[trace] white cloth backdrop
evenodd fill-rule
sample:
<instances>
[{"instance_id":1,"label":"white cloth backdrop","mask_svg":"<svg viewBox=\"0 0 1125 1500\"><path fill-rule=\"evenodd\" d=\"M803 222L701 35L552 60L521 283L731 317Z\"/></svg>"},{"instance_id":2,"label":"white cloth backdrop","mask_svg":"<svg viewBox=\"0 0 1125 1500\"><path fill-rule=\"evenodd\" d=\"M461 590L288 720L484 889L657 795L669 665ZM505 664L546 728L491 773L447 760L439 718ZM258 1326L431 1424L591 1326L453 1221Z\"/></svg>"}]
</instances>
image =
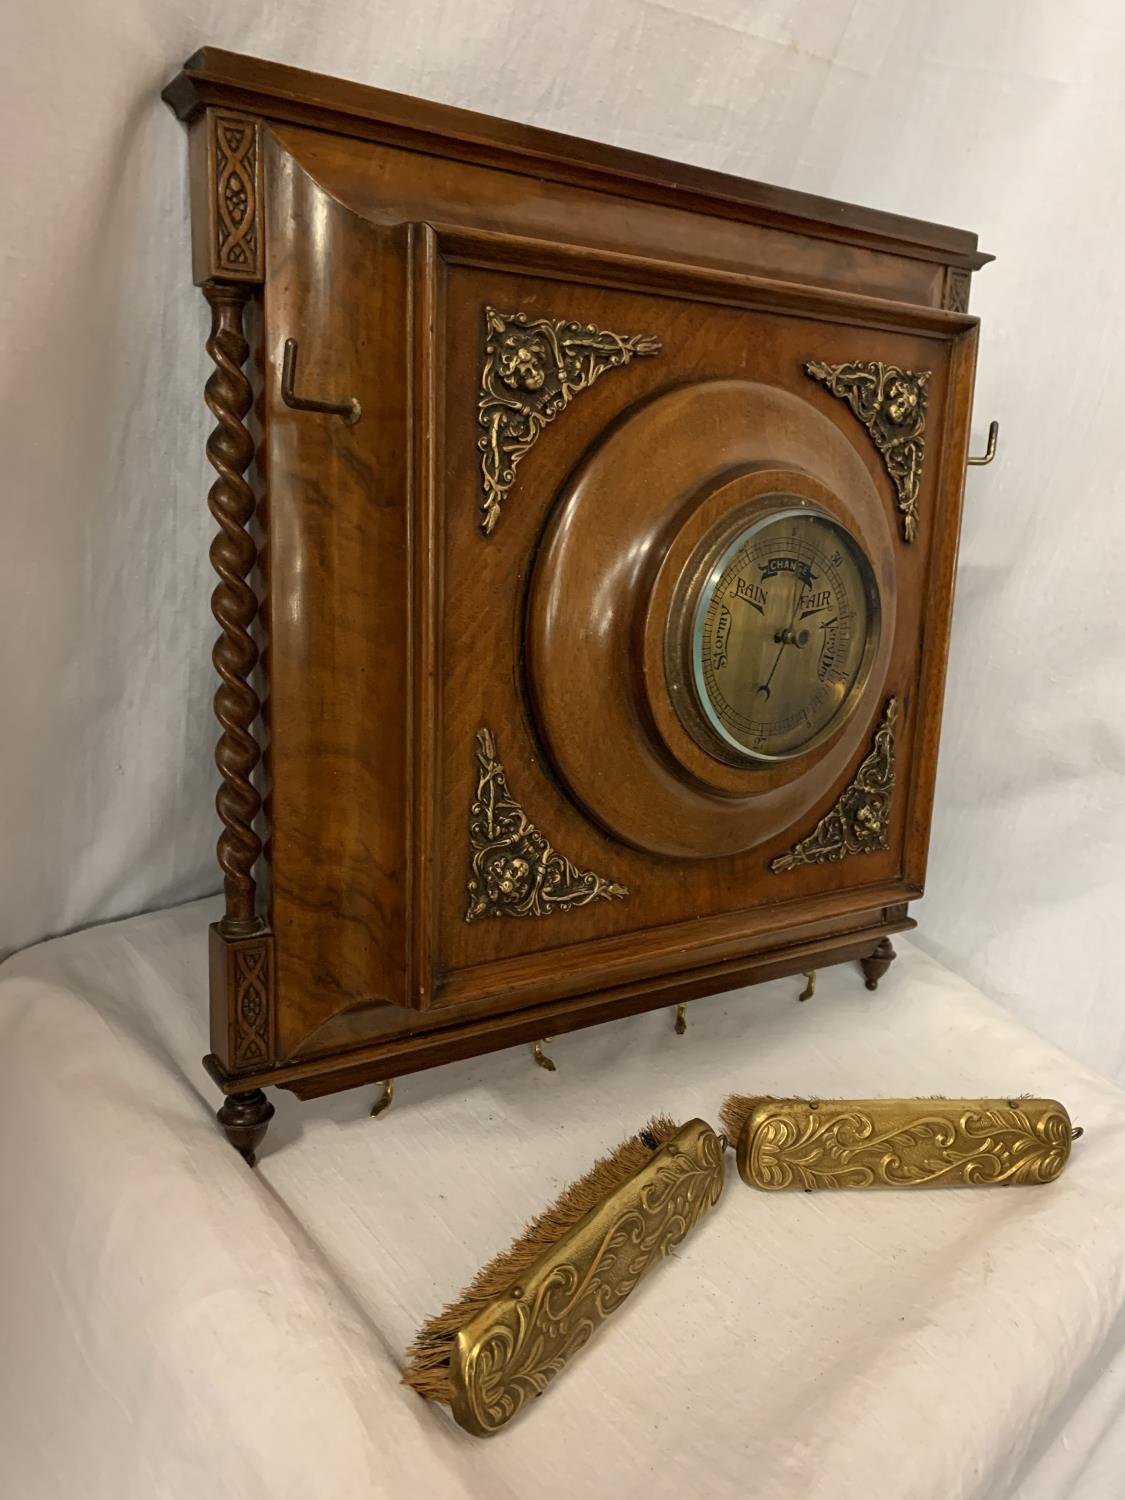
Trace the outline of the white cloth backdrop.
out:
<instances>
[{"instance_id":1,"label":"white cloth backdrop","mask_svg":"<svg viewBox=\"0 0 1125 1500\"><path fill-rule=\"evenodd\" d=\"M1125 1469L1125 1094L1035 1036L907 942L890 985L873 996L843 967L824 973L813 1001L800 1006L792 979L693 1004L685 1037L674 1036L668 1009L555 1039L556 1074L544 1073L522 1047L401 1079L391 1111L369 1120L370 1089L301 1104L282 1091L257 1171L250 1173L218 1133L198 1059L206 1041L206 923L219 909L212 900L100 927L17 954L0 968L0 1171L7 1214L0 1237L0 1494L7 1500L781 1500L1120 1500ZM1085 1131L1060 1182L1043 1188L758 1194L739 1184L731 1157L723 1200L532 1409L493 1440L472 1440L400 1383L402 1352L420 1324L600 1153L660 1110L712 1120L727 1089L847 1097L907 1094L991 1095L1003 1083L1064 1100Z\"/></svg>"},{"instance_id":2,"label":"white cloth backdrop","mask_svg":"<svg viewBox=\"0 0 1125 1500\"><path fill-rule=\"evenodd\" d=\"M1119 426L1125 388L1125 293L1122 289L1125 7L1107 0L589 0L194 0L67 0L7 7L0 98L4 262L0 286L3 525L0 553L0 745L0 948L216 889L213 849L206 487L204 305L189 283L184 134L157 96L182 59L204 41L799 188L976 229L999 262L978 276L973 305L985 320L975 428L978 449L990 417L1002 419L1000 462L970 476L933 855L919 941L1069 1051L1115 1077L1125 1077L1125 1013L1111 987L1109 956L1122 893L1125 684L1119 576L1125 556L1125 516Z\"/></svg>"}]
</instances>

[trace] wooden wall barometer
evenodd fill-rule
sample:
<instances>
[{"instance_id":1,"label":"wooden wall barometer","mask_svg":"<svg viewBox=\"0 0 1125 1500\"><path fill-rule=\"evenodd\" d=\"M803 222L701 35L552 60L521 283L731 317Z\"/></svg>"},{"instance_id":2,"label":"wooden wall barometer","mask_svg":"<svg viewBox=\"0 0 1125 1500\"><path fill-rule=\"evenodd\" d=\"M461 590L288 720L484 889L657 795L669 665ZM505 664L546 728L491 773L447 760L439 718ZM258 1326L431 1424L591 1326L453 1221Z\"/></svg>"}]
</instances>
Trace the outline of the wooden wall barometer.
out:
<instances>
[{"instance_id":1,"label":"wooden wall barometer","mask_svg":"<svg viewBox=\"0 0 1125 1500\"><path fill-rule=\"evenodd\" d=\"M973 235L665 162L209 49L192 58L164 95L190 130L194 271L210 306L214 542L220 839L227 911L212 932L212 1074L227 1096L219 1116L235 1144L252 1156L270 1115L266 1084L312 1096L829 963L859 959L874 986L925 874L977 337L967 306L971 273L986 262Z\"/></svg>"}]
</instances>

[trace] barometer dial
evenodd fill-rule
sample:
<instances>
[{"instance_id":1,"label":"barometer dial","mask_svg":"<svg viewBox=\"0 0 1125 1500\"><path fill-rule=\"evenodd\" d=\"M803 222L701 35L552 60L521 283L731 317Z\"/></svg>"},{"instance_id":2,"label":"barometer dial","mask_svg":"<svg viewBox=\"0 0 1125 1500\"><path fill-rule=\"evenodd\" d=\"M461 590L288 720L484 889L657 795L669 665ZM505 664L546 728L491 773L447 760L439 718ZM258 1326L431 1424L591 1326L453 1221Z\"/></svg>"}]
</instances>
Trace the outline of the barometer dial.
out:
<instances>
[{"instance_id":1,"label":"barometer dial","mask_svg":"<svg viewBox=\"0 0 1125 1500\"><path fill-rule=\"evenodd\" d=\"M879 639L879 603L872 570L860 546L844 526L824 512L804 505L769 511L720 541L713 557L704 564L689 620L690 681L698 717L690 727L717 741L728 758L783 760L805 751L839 727L860 696Z\"/></svg>"}]
</instances>

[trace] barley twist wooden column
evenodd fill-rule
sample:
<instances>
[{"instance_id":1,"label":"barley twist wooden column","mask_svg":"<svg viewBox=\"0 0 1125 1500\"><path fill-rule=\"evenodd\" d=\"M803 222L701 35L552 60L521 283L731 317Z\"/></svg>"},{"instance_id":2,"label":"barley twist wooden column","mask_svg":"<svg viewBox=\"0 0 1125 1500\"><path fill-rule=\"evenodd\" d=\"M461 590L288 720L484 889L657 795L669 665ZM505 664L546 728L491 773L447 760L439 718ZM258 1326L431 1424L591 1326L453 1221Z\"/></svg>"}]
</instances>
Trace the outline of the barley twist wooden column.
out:
<instances>
[{"instance_id":1,"label":"barley twist wooden column","mask_svg":"<svg viewBox=\"0 0 1125 1500\"><path fill-rule=\"evenodd\" d=\"M205 386L205 400L216 422L205 447L216 477L208 493L208 505L219 529L210 547L210 559L219 579L210 603L221 632L213 649L213 663L221 681L214 697L215 713L222 731L214 756L222 779L215 802L222 826L216 850L223 873L226 910L219 928L232 936L256 931L261 924L256 912L254 867L262 846L253 825L262 802L251 778L261 754L251 730L261 705L249 680L259 656L251 630L257 611L257 597L247 580L256 562L256 547L248 529L255 510L254 493L245 475L254 455L254 443L245 421L252 404L252 387L244 368L249 349L243 330L243 315L252 287L210 281L202 287L213 317L206 347L215 367Z\"/></svg>"}]
</instances>

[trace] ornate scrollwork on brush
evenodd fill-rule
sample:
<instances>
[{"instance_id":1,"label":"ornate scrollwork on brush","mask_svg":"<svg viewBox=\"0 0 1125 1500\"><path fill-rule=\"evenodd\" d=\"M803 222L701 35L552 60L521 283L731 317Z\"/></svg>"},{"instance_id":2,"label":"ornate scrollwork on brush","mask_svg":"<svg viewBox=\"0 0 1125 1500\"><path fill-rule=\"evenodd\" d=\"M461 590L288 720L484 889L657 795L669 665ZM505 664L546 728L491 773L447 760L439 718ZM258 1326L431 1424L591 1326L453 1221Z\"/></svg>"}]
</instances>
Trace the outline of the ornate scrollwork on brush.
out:
<instances>
[{"instance_id":1,"label":"ornate scrollwork on brush","mask_svg":"<svg viewBox=\"0 0 1125 1500\"><path fill-rule=\"evenodd\" d=\"M925 448L924 436L928 386L932 371L911 371L877 361L848 363L833 365L810 359L804 367L807 374L824 383L832 394L845 401L870 434L895 488L899 509L902 514L905 540L913 543L917 534L918 502Z\"/></svg>"},{"instance_id":2,"label":"ornate scrollwork on brush","mask_svg":"<svg viewBox=\"0 0 1125 1500\"><path fill-rule=\"evenodd\" d=\"M811 834L796 844L792 850L771 861L770 869L776 873L786 872L800 865L838 861L849 855L876 852L888 848L891 803L895 777L894 731L897 719L897 698L891 697L886 704L882 720L875 734L873 748L861 763L853 780Z\"/></svg>"},{"instance_id":3,"label":"ornate scrollwork on brush","mask_svg":"<svg viewBox=\"0 0 1125 1500\"><path fill-rule=\"evenodd\" d=\"M217 476L208 494L208 506L219 528L210 548L210 560L220 580L212 595L212 611L221 631L213 650L213 662L220 679L213 710L223 730L214 756L221 778L215 802L223 828L216 849L224 877L227 930L246 931L255 924L255 885L252 871L262 847L253 825L261 803L251 778L261 753L250 729L259 713L259 700L249 681L259 656L251 630L258 608L256 595L247 580L256 562L256 547L248 529L255 510L254 493L244 474L254 456L254 442L244 422L252 403L251 384L243 369L249 351L242 327L242 312L249 295L249 288L210 282L203 289L212 311L211 333L206 348L216 367L205 385L205 400L217 423L207 440L206 455Z\"/></svg>"},{"instance_id":4,"label":"ornate scrollwork on brush","mask_svg":"<svg viewBox=\"0 0 1125 1500\"><path fill-rule=\"evenodd\" d=\"M1068 1159L1074 1133L1067 1113L1052 1101L889 1101L874 1101L862 1108L843 1102L801 1106L794 1101L783 1101L774 1113L759 1108L749 1126L744 1175L755 1186L766 1190L843 1188L1026 1185L1048 1183L1060 1175Z\"/></svg>"},{"instance_id":5,"label":"ornate scrollwork on brush","mask_svg":"<svg viewBox=\"0 0 1125 1500\"><path fill-rule=\"evenodd\" d=\"M607 371L627 364L634 356L651 356L661 349L660 339L652 335L621 335L574 321L543 319L529 320L525 314L504 314L489 306L485 308L486 342L477 420L484 433L478 444L482 454L483 491L481 529L488 536L499 518L501 503L514 483L516 468L546 426L577 396Z\"/></svg>"},{"instance_id":6,"label":"ornate scrollwork on brush","mask_svg":"<svg viewBox=\"0 0 1125 1500\"><path fill-rule=\"evenodd\" d=\"M561 1255L548 1261L460 1333L453 1374L455 1410L462 1425L483 1436L505 1425L529 1401L538 1396L599 1327L620 1306L654 1264L677 1247L722 1192L724 1176L723 1149L715 1133L698 1122L684 1148L666 1147L636 1179L625 1206L615 1199L612 1214L600 1211L591 1216L591 1229L565 1260Z\"/></svg>"},{"instance_id":7,"label":"ornate scrollwork on brush","mask_svg":"<svg viewBox=\"0 0 1125 1500\"><path fill-rule=\"evenodd\" d=\"M471 867L468 883L469 904L464 921L471 922L484 917L546 916L593 902L627 896L628 889L589 870L579 868L553 848L545 836L527 818L520 804L511 797L491 732L484 727L477 732L478 786L470 818Z\"/></svg>"}]
</instances>

